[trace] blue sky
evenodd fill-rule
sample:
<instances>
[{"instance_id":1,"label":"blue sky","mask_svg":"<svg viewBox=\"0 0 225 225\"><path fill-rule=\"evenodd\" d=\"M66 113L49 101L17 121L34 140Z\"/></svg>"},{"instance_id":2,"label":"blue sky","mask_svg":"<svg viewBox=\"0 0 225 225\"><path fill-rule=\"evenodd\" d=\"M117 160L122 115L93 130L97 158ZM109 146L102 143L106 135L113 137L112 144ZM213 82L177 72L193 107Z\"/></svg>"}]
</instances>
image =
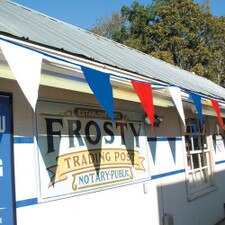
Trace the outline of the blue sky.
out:
<instances>
[{"instance_id":1,"label":"blue sky","mask_svg":"<svg viewBox=\"0 0 225 225\"><path fill-rule=\"evenodd\" d=\"M11 0L20 4L53 17L81 28L88 29L92 27L95 22L97 18L113 14L111 13L120 11L121 7L124 5L130 6L133 2L133 0ZM225 16L225 0L211 0L211 7L213 15L220 16ZM152 1L148 0L139 0L140 3L146 5ZM196 0L196 2L202 3L205 0Z\"/></svg>"}]
</instances>

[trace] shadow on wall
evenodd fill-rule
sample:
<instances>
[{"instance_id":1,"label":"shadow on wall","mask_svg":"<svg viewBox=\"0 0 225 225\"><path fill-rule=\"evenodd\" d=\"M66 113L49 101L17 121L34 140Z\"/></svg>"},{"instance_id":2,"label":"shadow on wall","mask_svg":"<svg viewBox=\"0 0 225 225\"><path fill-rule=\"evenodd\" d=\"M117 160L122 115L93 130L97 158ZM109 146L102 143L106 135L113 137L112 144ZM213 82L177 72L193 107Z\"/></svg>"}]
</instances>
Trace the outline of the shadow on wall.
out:
<instances>
[{"instance_id":1,"label":"shadow on wall","mask_svg":"<svg viewBox=\"0 0 225 225\"><path fill-rule=\"evenodd\" d=\"M186 173L184 168L186 155L184 155L181 130L175 128L181 128L177 121L172 121L176 112L169 109L164 111L160 110L160 115L164 116L164 120L160 127L154 130L148 129L149 144L150 158L152 166L151 170L152 178L152 183L156 184L157 189L159 210L160 212L161 225L173 225L214 225L225 216L224 214L225 192L225 160L219 161L217 160L225 159L224 143L218 142L217 144L213 141L213 145L209 142L210 147L215 148L212 152L215 156L215 162L213 178L214 178L211 186L203 182L201 191L199 190L200 195L195 194L196 198L190 201L190 193L188 198L189 189L186 183ZM211 136L214 132L214 129L217 118L215 117L206 117L206 120L209 121L206 134ZM187 118L197 118L190 111L190 115L186 115ZM168 138L169 134L174 136L172 138ZM204 159L201 159L201 163L204 164ZM223 145L221 149L218 143ZM194 163L197 161L194 157Z\"/></svg>"},{"instance_id":2,"label":"shadow on wall","mask_svg":"<svg viewBox=\"0 0 225 225\"><path fill-rule=\"evenodd\" d=\"M160 225L214 225L216 224L225 217L225 187L224 183L225 179L225 170L219 172L215 172L214 175L215 185L203 190L199 192L199 196L189 202L188 197L186 182L177 182L177 180L185 180L185 172L179 174L169 175L162 178L157 178L152 180L151 182L157 183L158 204L159 208L160 221Z\"/></svg>"},{"instance_id":3,"label":"shadow on wall","mask_svg":"<svg viewBox=\"0 0 225 225\"><path fill-rule=\"evenodd\" d=\"M217 144L213 140L214 154L217 156L214 168L213 181L209 178L208 183L202 178L198 185L201 185L202 189L191 193L188 183L185 170L179 168L184 168L184 163L180 161L184 158L182 146L183 144L181 137L172 138L162 137L158 137L156 138L148 138L149 144L150 158L153 164L151 174L153 174L151 178L151 182L156 185L158 198L159 212L161 225L214 225L225 216L224 212L225 194L225 184L224 186L225 178L225 160L217 161L220 159L224 158L224 147L218 148ZM198 188L196 184L192 185L192 190ZM164 173L159 171L169 171Z\"/></svg>"},{"instance_id":4,"label":"shadow on wall","mask_svg":"<svg viewBox=\"0 0 225 225\"><path fill-rule=\"evenodd\" d=\"M146 139L144 134L143 123L136 121L121 121L114 123L107 120L80 118L69 117L69 115L62 117L62 115L53 117L52 115L41 114L37 118L37 124L39 125L38 140L38 144L40 152L40 158L49 172L48 175L51 180L50 187L58 181L66 180L66 173L74 172L74 173L78 174L85 170L89 173L90 183L93 181L94 176L99 177L100 169L104 167L105 169L116 169L116 165L120 166L121 169L126 168L125 174L118 170L120 173L120 177L126 175L126 179L133 179L132 168L139 169L145 171L142 167L142 158L140 158L138 153L135 149L140 148L141 150L142 145L146 146L141 142L142 138ZM103 172L107 178L110 174L107 172Z\"/></svg>"}]
</instances>

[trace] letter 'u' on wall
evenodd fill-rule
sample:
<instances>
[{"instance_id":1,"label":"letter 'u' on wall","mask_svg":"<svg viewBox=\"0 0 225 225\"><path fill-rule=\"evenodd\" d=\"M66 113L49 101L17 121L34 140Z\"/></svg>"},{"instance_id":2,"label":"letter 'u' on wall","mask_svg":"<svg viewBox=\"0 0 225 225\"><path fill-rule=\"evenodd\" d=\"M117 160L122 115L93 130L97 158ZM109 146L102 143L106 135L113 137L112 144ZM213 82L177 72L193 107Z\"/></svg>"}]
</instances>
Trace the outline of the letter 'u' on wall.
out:
<instances>
[{"instance_id":1,"label":"letter 'u' on wall","mask_svg":"<svg viewBox=\"0 0 225 225\"><path fill-rule=\"evenodd\" d=\"M30 50L23 47L18 46L14 44L9 43L5 41L0 41L0 46L12 72L16 78L19 85L25 96L35 112L36 101L37 102L39 86L40 82L40 78L42 62L43 55L39 53Z\"/></svg>"}]
</instances>

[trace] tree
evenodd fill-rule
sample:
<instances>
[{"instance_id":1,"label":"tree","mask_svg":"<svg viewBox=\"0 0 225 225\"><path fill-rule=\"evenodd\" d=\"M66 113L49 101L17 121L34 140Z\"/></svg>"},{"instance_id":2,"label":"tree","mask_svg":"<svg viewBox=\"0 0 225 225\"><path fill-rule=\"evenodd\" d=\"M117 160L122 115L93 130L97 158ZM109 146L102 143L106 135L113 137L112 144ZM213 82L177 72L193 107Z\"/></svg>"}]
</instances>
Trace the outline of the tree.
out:
<instances>
[{"instance_id":1,"label":"tree","mask_svg":"<svg viewBox=\"0 0 225 225\"><path fill-rule=\"evenodd\" d=\"M215 17L210 13L209 0L201 5L194 2L194 0L155 0L153 3L146 6L141 5L137 0L130 7L123 6L120 13L112 14L121 20L101 20L105 22L98 25L98 29L101 30L107 25L114 28L106 34L100 32L93 28L92 31L134 48L192 72L210 79L218 84L225 79L225 17ZM116 25L115 21L119 21Z\"/></svg>"},{"instance_id":2,"label":"tree","mask_svg":"<svg viewBox=\"0 0 225 225\"><path fill-rule=\"evenodd\" d=\"M121 43L127 38L125 30L126 30L125 23L126 22L124 17L119 13L112 13L112 15L110 16L102 17L97 19L95 23L93 28L91 30L92 32L105 37Z\"/></svg>"}]
</instances>

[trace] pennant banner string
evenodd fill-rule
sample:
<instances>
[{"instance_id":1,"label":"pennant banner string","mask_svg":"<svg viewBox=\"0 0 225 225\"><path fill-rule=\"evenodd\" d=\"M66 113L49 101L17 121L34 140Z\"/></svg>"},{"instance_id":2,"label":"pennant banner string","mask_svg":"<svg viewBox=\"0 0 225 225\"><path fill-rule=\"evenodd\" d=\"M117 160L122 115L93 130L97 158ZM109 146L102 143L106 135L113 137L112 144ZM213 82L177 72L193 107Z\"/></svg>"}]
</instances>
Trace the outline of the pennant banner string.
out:
<instances>
[{"instance_id":1,"label":"pennant banner string","mask_svg":"<svg viewBox=\"0 0 225 225\"><path fill-rule=\"evenodd\" d=\"M31 50L32 51L39 53L48 58L53 59L64 62L65 63L69 63L67 64L78 66L83 66L79 64L78 64L62 58L60 57L55 56L45 52L26 46L23 45L10 40L8 40L4 38L0 37L0 40L7 42L20 47ZM111 76L127 80L132 81L142 82L147 84L156 85L154 86L169 87L177 87L181 89L183 91L187 93L190 93L190 90L187 89L179 86L169 84L165 84L151 83L146 81L142 81L125 77L117 75L110 73L110 77ZM207 99L210 100L215 97L206 97L205 95L197 94L199 95L203 96L202 97ZM225 102L220 100L216 100L220 103L223 104L225 104Z\"/></svg>"}]
</instances>

